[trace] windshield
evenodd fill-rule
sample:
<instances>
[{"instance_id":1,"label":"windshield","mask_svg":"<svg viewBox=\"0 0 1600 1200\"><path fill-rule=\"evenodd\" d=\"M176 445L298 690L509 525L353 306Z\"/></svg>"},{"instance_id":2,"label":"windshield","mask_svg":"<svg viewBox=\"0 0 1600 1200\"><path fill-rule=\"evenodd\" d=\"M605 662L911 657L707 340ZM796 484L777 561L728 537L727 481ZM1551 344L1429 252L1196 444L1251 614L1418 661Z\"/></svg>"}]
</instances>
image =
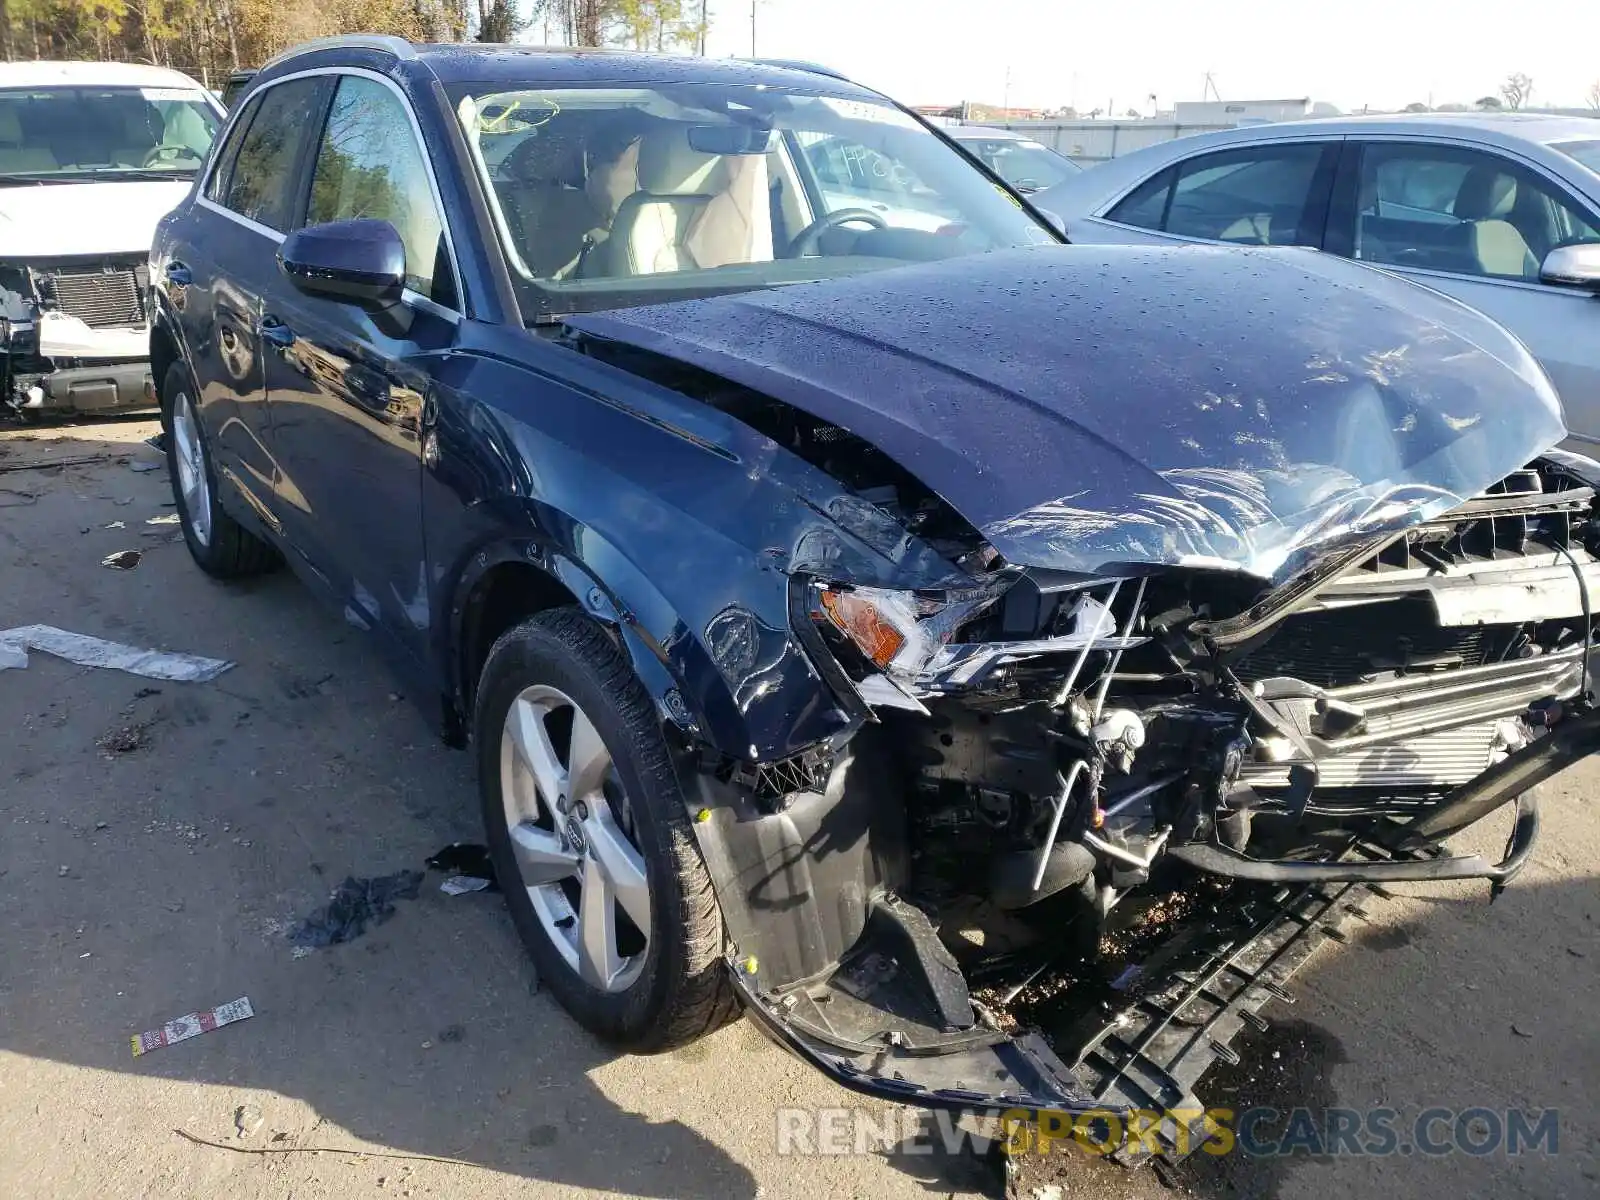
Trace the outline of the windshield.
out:
<instances>
[{"instance_id":1,"label":"windshield","mask_svg":"<svg viewBox=\"0 0 1600 1200\"><path fill-rule=\"evenodd\" d=\"M988 139L964 137L958 139L961 145L1019 191L1027 193L1052 187L1081 172L1081 167L1039 143L1024 139Z\"/></svg>"},{"instance_id":2,"label":"windshield","mask_svg":"<svg viewBox=\"0 0 1600 1200\"><path fill-rule=\"evenodd\" d=\"M202 92L184 88L137 88L54 87L34 89L0 89L0 186L17 183L75 181L98 177L151 177L192 176L202 163L217 130L218 118Z\"/></svg>"},{"instance_id":3,"label":"windshield","mask_svg":"<svg viewBox=\"0 0 1600 1200\"><path fill-rule=\"evenodd\" d=\"M762 87L695 84L622 89L570 88L486 92L463 86L452 99L497 209L496 222L516 274L526 319L772 286L1057 240L1053 233L937 136L890 104Z\"/></svg>"},{"instance_id":4,"label":"windshield","mask_svg":"<svg viewBox=\"0 0 1600 1200\"><path fill-rule=\"evenodd\" d=\"M1558 143L1553 143L1553 148L1564 153L1592 171L1600 174L1600 140L1584 140Z\"/></svg>"}]
</instances>

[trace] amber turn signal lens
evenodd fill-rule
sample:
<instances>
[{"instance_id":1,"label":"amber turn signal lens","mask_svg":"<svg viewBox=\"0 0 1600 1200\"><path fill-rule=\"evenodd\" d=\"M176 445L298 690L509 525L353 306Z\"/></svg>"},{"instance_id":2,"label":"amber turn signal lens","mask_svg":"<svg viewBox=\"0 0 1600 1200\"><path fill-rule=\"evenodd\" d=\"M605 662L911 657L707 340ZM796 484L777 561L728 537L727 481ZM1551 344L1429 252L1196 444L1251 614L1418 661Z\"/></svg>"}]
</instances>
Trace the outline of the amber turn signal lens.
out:
<instances>
[{"instance_id":1,"label":"amber turn signal lens","mask_svg":"<svg viewBox=\"0 0 1600 1200\"><path fill-rule=\"evenodd\" d=\"M821 604L831 621L880 668L886 668L906 642L905 636L890 624L870 601L852 593L844 592L822 591Z\"/></svg>"}]
</instances>

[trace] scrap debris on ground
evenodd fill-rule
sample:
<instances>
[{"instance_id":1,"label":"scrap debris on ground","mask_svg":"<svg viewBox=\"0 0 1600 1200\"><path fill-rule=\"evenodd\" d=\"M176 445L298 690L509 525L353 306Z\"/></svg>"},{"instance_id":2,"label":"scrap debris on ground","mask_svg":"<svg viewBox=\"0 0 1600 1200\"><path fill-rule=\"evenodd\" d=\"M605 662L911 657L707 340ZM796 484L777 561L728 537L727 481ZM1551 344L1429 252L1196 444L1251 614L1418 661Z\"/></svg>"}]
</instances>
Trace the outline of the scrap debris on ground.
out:
<instances>
[{"instance_id":1,"label":"scrap debris on ground","mask_svg":"<svg viewBox=\"0 0 1600 1200\"><path fill-rule=\"evenodd\" d=\"M29 649L62 658L77 665L114 669L148 678L177 682L208 682L232 668L234 662L188 654L144 649L46 625L28 625L0 631L0 669L27 667Z\"/></svg>"},{"instance_id":2,"label":"scrap debris on ground","mask_svg":"<svg viewBox=\"0 0 1600 1200\"><path fill-rule=\"evenodd\" d=\"M134 1056L140 1056L153 1050L209 1032L224 1025L245 1019L255 1015L248 997L242 997L212 1009L190 1013L168 1022L159 1028L131 1037L132 1052Z\"/></svg>"},{"instance_id":3,"label":"scrap debris on ground","mask_svg":"<svg viewBox=\"0 0 1600 1200\"><path fill-rule=\"evenodd\" d=\"M288 939L297 949L313 949L351 941L364 933L368 924L380 924L393 916L397 899L416 899L424 873L411 870L403 870L389 875L369 878L347 877L332 894L327 904L294 925L287 932Z\"/></svg>"}]
</instances>

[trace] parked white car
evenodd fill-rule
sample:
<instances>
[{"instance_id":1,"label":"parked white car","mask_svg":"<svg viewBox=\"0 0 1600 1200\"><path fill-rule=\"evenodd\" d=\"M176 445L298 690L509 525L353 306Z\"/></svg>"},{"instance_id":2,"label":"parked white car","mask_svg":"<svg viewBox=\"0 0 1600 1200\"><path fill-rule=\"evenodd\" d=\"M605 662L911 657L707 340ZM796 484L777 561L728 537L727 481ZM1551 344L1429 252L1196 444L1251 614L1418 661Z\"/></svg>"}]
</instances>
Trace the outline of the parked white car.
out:
<instances>
[{"instance_id":1,"label":"parked white car","mask_svg":"<svg viewBox=\"0 0 1600 1200\"><path fill-rule=\"evenodd\" d=\"M157 222L187 194L223 117L220 104L196 82L173 70L119 63L27 62L0 64L0 396L0 402L24 414L136 407L149 405L148 251Z\"/></svg>"},{"instance_id":2,"label":"parked white car","mask_svg":"<svg viewBox=\"0 0 1600 1200\"><path fill-rule=\"evenodd\" d=\"M1119 158L1031 196L1036 206L1064 218L1069 240L1085 243L1171 241L1314 247L1386 269L1461 300L1497 320L1524 341L1555 383L1566 412L1570 447L1595 457L1600 446L1600 119L1505 113L1400 115L1283 122L1178 139Z\"/></svg>"}]
</instances>

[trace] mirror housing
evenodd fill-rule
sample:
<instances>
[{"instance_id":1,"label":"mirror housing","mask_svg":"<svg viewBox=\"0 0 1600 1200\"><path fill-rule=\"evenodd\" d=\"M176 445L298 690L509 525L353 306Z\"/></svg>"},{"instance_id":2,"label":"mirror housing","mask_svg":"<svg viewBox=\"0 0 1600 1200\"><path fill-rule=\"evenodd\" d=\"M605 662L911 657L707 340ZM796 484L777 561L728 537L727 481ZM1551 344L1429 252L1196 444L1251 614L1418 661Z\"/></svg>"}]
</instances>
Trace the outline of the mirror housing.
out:
<instances>
[{"instance_id":1,"label":"mirror housing","mask_svg":"<svg viewBox=\"0 0 1600 1200\"><path fill-rule=\"evenodd\" d=\"M774 130L737 124L690 126L687 130L687 140L691 148L699 153L726 156L764 155L769 152L776 140Z\"/></svg>"},{"instance_id":2,"label":"mirror housing","mask_svg":"<svg viewBox=\"0 0 1600 1200\"><path fill-rule=\"evenodd\" d=\"M368 219L334 221L305 227L286 236L277 255L281 269L299 291L373 310L382 310L398 304L405 286L406 269L404 245L397 230L387 221Z\"/></svg>"},{"instance_id":3,"label":"mirror housing","mask_svg":"<svg viewBox=\"0 0 1600 1200\"><path fill-rule=\"evenodd\" d=\"M1064 238L1068 237L1066 223L1063 217L1057 213L1049 209L1035 206L1035 211L1048 225Z\"/></svg>"},{"instance_id":4,"label":"mirror housing","mask_svg":"<svg viewBox=\"0 0 1600 1200\"><path fill-rule=\"evenodd\" d=\"M1540 280L1546 284L1573 287L1600 293L1600 244L1590 243L1561 246L1551 250L1544 259L1540 269Z\"/></svg>"}]
</instances>

